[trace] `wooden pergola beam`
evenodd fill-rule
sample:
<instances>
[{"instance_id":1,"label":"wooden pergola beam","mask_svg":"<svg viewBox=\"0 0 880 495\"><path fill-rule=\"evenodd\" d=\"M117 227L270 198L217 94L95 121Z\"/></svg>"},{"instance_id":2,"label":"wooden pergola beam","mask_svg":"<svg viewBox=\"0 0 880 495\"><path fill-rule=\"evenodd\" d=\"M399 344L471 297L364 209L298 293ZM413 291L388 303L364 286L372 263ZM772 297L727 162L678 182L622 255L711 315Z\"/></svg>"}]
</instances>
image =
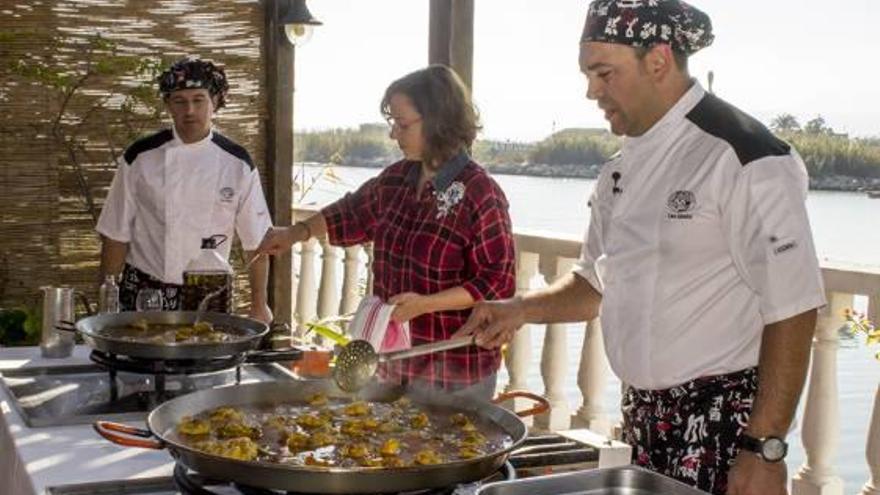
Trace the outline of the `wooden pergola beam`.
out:
<instances>
[{"instance_id":1,"label":"wooden pergola beam","mask_svg":"<svg viewBox=\"0 0 880 495\"><path fill-rule=\"evenodd\" d=\"M444 64L453 68L462 79L468 88L472 89L473 69L474 0L431 0L429 14L429 64Z\"/></svg>"},{"instance_id":2,"label":"wooden pergola beam","mask_svg":"<svg viewBox=\"0 0 880 495\"><path fill-rule=\"evenodd\" d=\"M274 224L279 226L292 225L293 174L293 164L294 66L295 48L288 42L279 21L280 0L263 0L266 28L264 34L268 103L268 115L266 157L268 203ZM293 277L292 254L290 250L285 254L272 257L269 286L269 304L274 310L275 322L291 324L293 319Z\"/></svg>"}]
</instances>

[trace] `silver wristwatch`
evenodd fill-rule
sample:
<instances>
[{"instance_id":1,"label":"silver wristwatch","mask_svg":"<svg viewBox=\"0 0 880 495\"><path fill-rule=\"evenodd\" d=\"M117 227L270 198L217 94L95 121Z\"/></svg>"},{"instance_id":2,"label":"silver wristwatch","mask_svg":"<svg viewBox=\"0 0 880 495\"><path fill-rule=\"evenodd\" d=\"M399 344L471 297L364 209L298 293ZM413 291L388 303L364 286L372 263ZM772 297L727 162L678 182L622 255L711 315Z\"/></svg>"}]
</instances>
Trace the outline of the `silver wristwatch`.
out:
<instances>
[{"instance_id":1,"label":"silver wristwatch","mask_svg":"<svg viewBox=\"0 0 880 495\"><path fill-rule=\"evenodd\" d=\"M745 450L755 453L766 462L774 463L782 461L786 457L788 450L788 444L781 438L774 436L767 436L760 439L744 434L740 438L740 447Z\"/></svg>"}]
</instances>

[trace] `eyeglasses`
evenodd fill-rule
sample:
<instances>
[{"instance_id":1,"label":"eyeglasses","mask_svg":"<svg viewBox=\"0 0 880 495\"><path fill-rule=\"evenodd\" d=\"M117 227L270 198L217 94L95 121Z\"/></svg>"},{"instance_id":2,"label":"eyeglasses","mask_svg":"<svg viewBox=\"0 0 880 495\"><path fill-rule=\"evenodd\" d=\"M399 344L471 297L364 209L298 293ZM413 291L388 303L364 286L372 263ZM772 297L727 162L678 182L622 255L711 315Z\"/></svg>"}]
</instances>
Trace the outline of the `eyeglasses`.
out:
<instances>
[{"instance_id":1,"label":"eyeglasses","mask_svg":"<svg viewBox=\"0 0 880 495\"><path fill-rule=\"evenodd\" d=\"M406 123L400 121L393 118L387 118L386 121L391 128L392 132L394 131L401 132L405 132L414 125L422 121L422 117L420 117Z\"/></svg>"}]
</instances>

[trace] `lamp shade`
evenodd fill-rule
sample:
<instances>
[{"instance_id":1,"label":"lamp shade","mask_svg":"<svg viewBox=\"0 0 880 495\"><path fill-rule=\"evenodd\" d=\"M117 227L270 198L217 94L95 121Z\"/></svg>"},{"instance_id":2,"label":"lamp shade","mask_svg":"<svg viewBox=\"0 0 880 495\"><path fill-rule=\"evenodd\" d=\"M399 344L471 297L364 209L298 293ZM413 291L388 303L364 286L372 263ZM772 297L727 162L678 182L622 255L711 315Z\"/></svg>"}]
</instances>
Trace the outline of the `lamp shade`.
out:
<instances>
[{"instance_id":1,"label":"lamp shade","mask_svg":"<svg viewBox=\"0 0 880 495\"><path fill-rule=\"evenodd\" d=\"M286 0L286 8L281 16L280 22L284 27L284 32L288 39L293 45L300 46L304 44L311 38L314 26L322 25L322 22L318 20L312 15L307 6L305 0Z\"/></svg>"}]
</instances>

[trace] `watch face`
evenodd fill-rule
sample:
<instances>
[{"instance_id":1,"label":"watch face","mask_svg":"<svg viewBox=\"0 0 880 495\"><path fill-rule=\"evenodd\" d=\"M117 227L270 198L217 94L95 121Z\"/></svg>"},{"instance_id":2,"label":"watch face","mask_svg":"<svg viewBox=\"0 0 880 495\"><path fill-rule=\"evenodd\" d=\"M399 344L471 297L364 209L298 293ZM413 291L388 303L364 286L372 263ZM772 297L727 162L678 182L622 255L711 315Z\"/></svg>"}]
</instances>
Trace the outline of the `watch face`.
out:
<instances>
[{"instance_id":1,"label":"watch face","mask_svg":"<svg viewBox=\"0 0 880 495\"><path fill-rule=\"evenodd\" d=\"M787 455L787 444L781 439L774 437L769 437L764 439L762 447L762 456L768 461L774 462L782 460Z\"/></svg>"}]
</instances>

